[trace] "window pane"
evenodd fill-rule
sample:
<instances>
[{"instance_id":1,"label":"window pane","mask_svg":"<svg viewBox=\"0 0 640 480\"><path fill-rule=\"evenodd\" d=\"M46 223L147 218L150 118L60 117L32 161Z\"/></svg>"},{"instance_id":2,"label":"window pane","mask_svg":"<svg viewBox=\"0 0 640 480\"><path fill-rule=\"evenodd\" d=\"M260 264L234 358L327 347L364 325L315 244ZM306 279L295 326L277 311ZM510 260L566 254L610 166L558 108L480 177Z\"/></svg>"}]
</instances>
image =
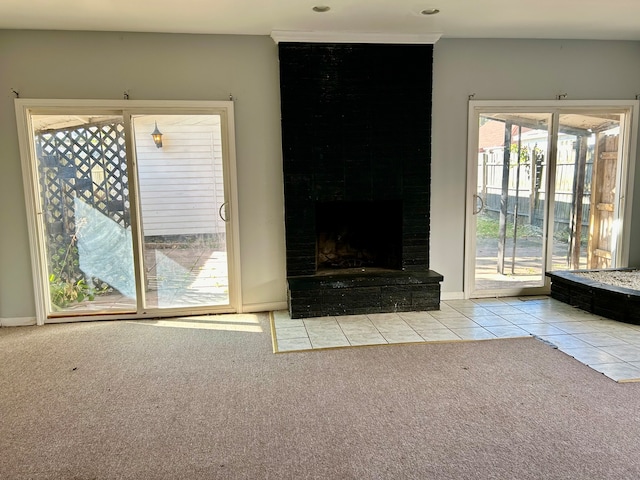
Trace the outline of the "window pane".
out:
<instances>
[{"instance_id":1,"label":"window pane","mask_svg":"<svg viewBox=\"0 0 640 480\"><path fill-rule=\"evenodd\" d=\"M620 130L622 115L602 112L579 112L560 115L557 149L557 163L555 179L555 197L553 247L553 270L610 268L615 266L614 241L614 226L618 164L619 160Z\"/></svg>"},{"instance_id":2,"label":"window pane","mask_svg":"<svg viewBox=\"0 0 640 480\"><path fill-rule=\"evenodd\" d=\"M91 115L32 115L33 137L37 161L49 285L52 313L75 314L125 312L136 312L136 300L130 215L129 190L123 120L122 116Z\"/></svg>"},{"instance_id":3,"label":"window pane","mask_svg":"<svg viewBox=\"0 0 640 480\"><path fill-rule=\"evenodd\" d=\"M221 124L221 115L136 115L133 119L143 235L146 304L148 308L192 307L229 304L229 284L227 263L225 194L224 187ZM155 143L152 132L162 133L161 142Z\"/></svg>"},{"instance_id":4,"label":"window pane","mask_svg":"<svg viewBox=\"0 0 640 480\"><path fill-rule=\"evenodd\" d=\"M531 113L488 113L480 115L476 201L476 245L475 290L485 290L517 289L542 286L544 282L543 257L544 247L545 185L550 115Z\"/></svg>"}]
</instances>

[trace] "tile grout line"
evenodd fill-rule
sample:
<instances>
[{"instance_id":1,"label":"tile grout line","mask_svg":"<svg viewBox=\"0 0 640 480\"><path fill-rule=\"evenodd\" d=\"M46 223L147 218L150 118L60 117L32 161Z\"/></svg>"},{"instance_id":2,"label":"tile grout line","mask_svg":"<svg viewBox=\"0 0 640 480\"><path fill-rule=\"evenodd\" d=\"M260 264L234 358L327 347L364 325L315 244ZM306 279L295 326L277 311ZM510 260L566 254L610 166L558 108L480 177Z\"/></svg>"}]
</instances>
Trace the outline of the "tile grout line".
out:
<instances>
[{"instance_id":1,"label":"tile grout line","mask_svg":"<svg viewBox=\"0 0 640 480\"><path fill-rule=\"evenodd\" d=\"M622 346L629 347L640 350L640 328L629 327L624 333L628 335L632 332L638 333L638 345L616 336L614 331L612 334L606 332L606 326L599 327L596 331L588 332L568 332L558 327L554 327L563 333L555 335L569 338L583 342L586 346L570 347L561 347L542 337L550 337L554 335L545 334L536 335L527 331L526 325L541 324L553 327L554 323L572 322L577 326L586 321L597 322L601 317L589 315L570 315L578 311L573 308L564 308L564 304L548 303L551 299L546 298L533 300L527 304L527 309L521 310L515 302L505 302L498 300L492 300L488 302L476 302L470 300L470 304L460 301L450 304L444 301L443 305L461 315L461 317L445 317L443 318L464 318L476 326L464 328L479 328L493 336L485 339L522 338L532 337L551 345L555 348L570 356L566 350L573 348L587 348L600 353L608 354L619 359L619 362L601 363L601 365L619 365L640 373L640 366L635 365L628 361L607 352L599 346L591 344L576 337L576 335L604 333L623 342ZM482 308L509 324L504 326L513 327L525 331L528 335L513 337L500 337L489 330L489 326L485 326L478 323L467 314L458 310L460 308L476 307ZM278 353L333 348L345 348L361 346L400 344L405 342L390 343L376 325L369 319L376 331L388 343L382 344L374 344L354 345L343 329L337 317L333 316L349 346L323 347L313 347L306 325L302 324L307 335L305 338L311 347L300 350L279 350L274 316L272 314L272 335L275 339L274 348L278 349ZM438 318L426 313L447 331L458 338L458 340L428 340L396 312L400 320L414 333L424 341L407 342L412 344L483 340L486 338L476 339L465 339L461 338ZM521 324L514 323L502 315L513 315L513 313L495 313L483 305L494 307L510 307L519 311L518 315L528 315L540 322ZM605 375L615 381L623 382L640 381L640 376L637 380L631 379L616 379L576 358L572 357L576 360ZM539 305L541 301L549 305L541 308L529 308L530 304L536 306L536 300ZM548 322L548 315L556 315L557 322ZM621 324L626 330L627 324Z\"/></svg>"}]
</instances>

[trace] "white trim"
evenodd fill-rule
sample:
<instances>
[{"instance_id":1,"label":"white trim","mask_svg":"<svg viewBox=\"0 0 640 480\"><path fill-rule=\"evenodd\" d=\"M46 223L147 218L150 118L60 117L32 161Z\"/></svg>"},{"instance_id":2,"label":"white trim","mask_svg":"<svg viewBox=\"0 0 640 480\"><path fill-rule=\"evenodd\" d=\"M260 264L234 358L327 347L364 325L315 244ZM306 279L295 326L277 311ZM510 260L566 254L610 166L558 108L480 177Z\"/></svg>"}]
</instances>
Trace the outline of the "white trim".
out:
<instances>
[{"instance_id":1,"label":"white trim","mask_svg":"<svg viewBox=\"0 0 640 480\"><path fill-rule=\"evenodd\" d=\"M543 226L543 237L545 240L545 260L544 267L545 271L552 271L554 241L553 234L554 227L553 223L554 217L556 198L556 185L555 178L557 171L558 138L559 134L559 112L552 113L547 152L547 167L546 182L544 186L546 193ZM550 280L548 283L550 290Z\"/></svg>"},{"instance_id":2,"label":"white trim","mask_svg":"<svg viewBox=\"0 0 640 480\"><path fill-rule=\"evenodd\" d=\"M241 312L234 309L230 309L226 304L222 306L188 307L180 307L168 309L148 309L139 313L124 312L114 313L104 313L77 315L67 315L61 314L53 315L44 320L46 324L77 322L105 321L116 320L133 320L140 319L180 317L188 316L205 315L232 314Z\"/></svg>"},{"instance_id":3,"label":"white trim","mask_svg":"<svg viewBox=\"0 0 640 480\"><path fill-rule=\"evenodd\" d=\"M477 290L471 295L466 299L485 298L519 297L522 296L533 296L548 295L550 292L550 282L548 277L544 277L544 286L534 287L527 287L503 289L485 290Z\"/></svg>"},{"instance_id":4,"label":"white trim","mask_svg":"<svg viewBox=\"0 0 640 480\"><path fill-rule=\"evenodd\" d=\"M283 31L275 30L271 32L271 37L277 45L279 42L310 43L353 43L376 44L435 44L441 37L442 33L412 34L367 33L347 32L313 31Z\"/></svg>"},{"instance_id":5,"label":"white trim","mask_svg":"<svg viewBox=\"0 0 640 480\"><path fill-rule=\"evenodd\" d=\"M15 99L15 106L19 144L22 168L22 172L27 218L32 275L34 290L34 301L36 313L36 325L44 325L50 307L48 290L45 288L47 284L46 275L46 264L45 251L39 239L44 238L42 222L42 210L38 201L39 190L38 190L36 170L32 157L34 159L33 146L29 139L31 127L28 112L28 101L24 99Z\"/></svg>"},{"instance_id":6,"label":"white trim","mask_svg":"<svg viewBox=\"0 0 640 480\"><path fill-rule=\"evenodd\" d=\"M441 301L454 300L461 300L465 298L464 293L465 292L441 292Z\"/></svg>"},{"instance_id":7,"label":"white trim","mask_svg":"<svg viewBox=\"0 0 640 480\"><path fill-rule=\"evenodd\" d=\"M0 327L7 327L28 326L32 326L37 324L36 317L14 317L10 318L0 318Z\"/></svg>"},{"instance_id":8,"label":"white trim","mask_svg":"<svg viewBox=\"0 0 640 480\"><path fill-rule=\"evenodd\" d=\"M540 111L545 112L551 109L564 109L568 107L577 109L590 110L594 108L620 108L622 109L631 107L637 104L638 100L524 100L520 101L516 100L471 100L468 102L480 111L486 112L495 111L496 107L506 109L505 112L515 112L520 113L523 107L535 109L536 107ZM527 110L527 112L532 111L536 110Z\"/></svg>"},{"instance_id":9,"label":"white trim","mask_svg":"<svg viewBox=\"0 0 640 480\"><path fill-rule=\"evenodd\" d=\"M132 112L128 110L123 110L122 114L125 132L125 149L127 153L126 158L129 192L128 199L130 203L130 223L131 231L133 264L136 301L136 309L138 313L142 312L146 312L146 298L143 286L145 280L144 275L144 260L142 234L142 228L140 210L140 201L138 189L139 185L137 158L137 153L135 145L135 131L133 127Z\"/></svg>"},{"instance_id":10,"label":"white trim","mask_svg":"<svg viewBox=\"0 0 640 480\"><path fill-rule=\"evenodd\" d=\"M258 303L253 304L249 304L243 305L242 312L245 313L250 313L265 312L283 310L288 310L288 303L286 301L282 302Z\"/></svg>"},{"instance_id":11,"label":"white trim","mask_svg":"<svg viewBox=\"0 0 640 480\"><path fill-rule=\"evenodd\" d=\"M620 201L616 208L623 210L619 212L617 218L622 220L622 231L619 237L620 245L618 249L618 267L627 267L629 262L630 250L631 224L631 213L633 202L633 197L637 149L640 101L635 101L631 108L631 112L627 119L626 131L630 134L625 136L621 150L623 155L621 165L623 169L620 176L620 188L621 194L619 197Z\"/></svg>"},{"instance_id":12,"label":"white trim","mask_svg":"<svg viewBox=\"0 0 640 480\"><path fill-rule=\"evenodd\" d=\"M475 102L470 101L468 107L467 153L466 172L465 230L464 237L463 293L463 298L470 298L472 292L475 288L475 265L476 241L475 214L472 213L475 209L474 200L477 188L478 143L479 131Z\"/></svg>"},{"instance_id":13,"label":"white trim","mask_svg":"<svg viewBox=\"0 0 640 480\"><path fill-rule=\"evenodd\" d=\"M156 113L165 113L168 108L181 109L187 113L193 110L198 110L205 111L212 108L225 108L234 102L226 100L225 101L169 100L113 100L91 99L50 99L18 98L14 99L15 105L27 109L32 110L36 113L43 113L42 111L48 109L57 109L78 107L90 111L100 108L112 110L131 110L136 109L136 113L143 113L147 114Z\"/></svg>"},{"instance_id":14,"label":"white trim","mask_svg":"<svg viewBox=\"0 0 640 480\"><path fill-rule=\"evenodd\" d=\"M228 203L229 218L226 230L228 236L227 240L232 254L228 258L229 278L231 282L229 303L237 313L243 313L241 271L240 239L239 230L239 206L237 180L238 179L236 157L235 120L234 103L230 101L221 115L222 119L221 126L223 162L224 173L223 177L225 184L225 199Z\"/></svg>"},{"instance_id":15,"label":"white trim","mask_svg":"<svg viewBox=\"0 0 640 480\"><path fill-rule=\"evenodd\" d=\"M15 106L22 166L34 288L34 297L37 324L77 321L135 318L146 318L150 316L169 316L214 313L237 313L241 311L242 303L238 204L234 118L232 101L95 100L59 99L15 99ZM132 143L133 135L129 120L130 114L157 114L162 113L181 114L205 114L213 111L223 119L223 139L227 152L223 161L226 165L225 179L230 212L230 220L227 225L227 232L230 237L229 244L232 253L229 257L230 289L229 304L224 306L212 306L192 308L162 309L147 309L139 303L135 314L129 313L69 316L55 315L48 318L51 308L48 290L47 263L37 177L35 156L30 138L31 133L30 114L52 114L66 112L71 109L75 112L102 113L108 112L123 116L130 138L127 144L128 162L131 178L135 185L135 150ZM132 201L132 221L136 222L137 204ZM136 262L141 263L139 254ZM137 277L137 284L141 283Z\"/></svg>"}]
</instances>

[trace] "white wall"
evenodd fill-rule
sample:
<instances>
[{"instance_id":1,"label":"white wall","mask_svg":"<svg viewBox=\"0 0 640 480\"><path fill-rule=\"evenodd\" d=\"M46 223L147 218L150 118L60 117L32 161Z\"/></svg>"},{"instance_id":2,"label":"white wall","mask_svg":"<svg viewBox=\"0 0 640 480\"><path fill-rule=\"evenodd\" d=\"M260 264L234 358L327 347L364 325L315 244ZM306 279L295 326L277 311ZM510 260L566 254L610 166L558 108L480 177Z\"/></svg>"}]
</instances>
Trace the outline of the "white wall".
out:
<instances>
[{"instance_id":1,"label":"white wall","mask_svg":"<svg viewBox=\"0 0 640 480\"><path fill-rule=\"evenodd\" d=\"M435 45L434 56L431 238L431 268L444 275L443 296L460 296L463 288L464 244L468 102L469 95L475 94L475 100L555 100L557 95L566 93L568 99L577 100L585 99L594 100L632 99L640 92L640 42L540 40L442 39ZM640 168L636 168L634 203L634 217L631 242L631 265L640 265Z\"/></svg>"},{"instance_id":2,"label":"white wall","mask_svg":"<svg viewBox=\"0 0 640 480\"><path fill-rule=\"evenodd\" d=\"M260 309L262 305L286 300L285 277L283 193L281 155L277 47L269 37L114 33L96 32L0 31L0 319L25 318L35 315L24 201L12 88L18 90L23 98L123 99L123 91L128 90L131 99L226 100L233 94L235 106L243 301L246 307Z\"/></svg>"}]
</instances>

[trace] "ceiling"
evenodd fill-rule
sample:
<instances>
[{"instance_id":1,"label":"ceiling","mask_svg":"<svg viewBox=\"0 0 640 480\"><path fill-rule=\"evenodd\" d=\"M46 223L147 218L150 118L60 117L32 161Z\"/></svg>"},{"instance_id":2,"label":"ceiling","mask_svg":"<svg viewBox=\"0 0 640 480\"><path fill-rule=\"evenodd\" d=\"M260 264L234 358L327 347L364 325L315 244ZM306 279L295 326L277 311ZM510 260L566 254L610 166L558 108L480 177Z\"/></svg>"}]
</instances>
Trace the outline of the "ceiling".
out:
<instances>
[{"instance_id":1,"label":"ceiling","mask_svg":"<svg viewBox=\"0 0 640 480\"><path fill-rule=\"evenodd\" d=\"M158 32L219 34L269 35L273 30L400 34L442 34L442 38L532 38L640 40L640 0L327 0L48 0L0 0L0 29L94 30L101 31ZM428 17L419 13L428 8L438 8L440 13ZM331 7L327 13L317 13L311 9L319 4Z\"/></svg>"}]
</instances>

